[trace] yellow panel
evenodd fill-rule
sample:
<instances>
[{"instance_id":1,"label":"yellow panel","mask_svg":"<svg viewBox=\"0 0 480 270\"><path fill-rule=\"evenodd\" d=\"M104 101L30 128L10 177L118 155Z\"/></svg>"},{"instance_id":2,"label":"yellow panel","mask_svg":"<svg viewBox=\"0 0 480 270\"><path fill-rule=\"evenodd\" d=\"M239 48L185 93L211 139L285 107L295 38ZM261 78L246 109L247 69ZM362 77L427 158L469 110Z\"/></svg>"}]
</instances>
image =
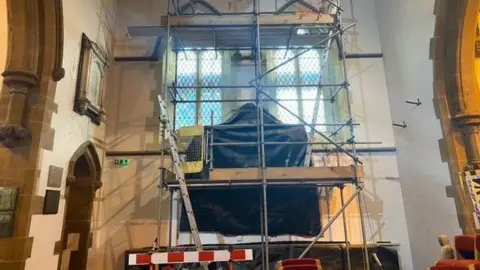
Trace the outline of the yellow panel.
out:
<instances>
[{"instance_id":1,"label":"yellow panel","mask_svg":"<svg viewBox=\"0 0 480 270\"><path fill-rule=\"evenodd\" d=\"M178 129L179 136L188 136L203 135L204 133L204 127L202 126L191 126L189 127L183 127Z\"/></svg>"},{"instance_id":2,"label":"yellow panel","mask_svg":"<svg viewBox=\"0 0 480 270\"><path fill-rule=\"evenodd\" d=\"M178 130L178 138L179 142L178 147L180 152L184 152L191 143L194 136L201 136L202 139L200 160L196 161L182 162L182 168L185 173L198 173L203 170L204 160L205 147L204 134L204 126L192 126L190 127L183 127Z\"/></svg>"}]
</instances>

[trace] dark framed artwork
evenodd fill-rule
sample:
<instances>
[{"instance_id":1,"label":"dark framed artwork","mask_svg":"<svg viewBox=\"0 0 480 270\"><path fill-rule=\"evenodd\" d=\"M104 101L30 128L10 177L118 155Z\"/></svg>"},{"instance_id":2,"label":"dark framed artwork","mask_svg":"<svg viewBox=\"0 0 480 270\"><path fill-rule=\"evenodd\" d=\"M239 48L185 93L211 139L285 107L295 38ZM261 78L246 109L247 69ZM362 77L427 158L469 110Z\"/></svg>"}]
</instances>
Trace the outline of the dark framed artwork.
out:
<instances>
[{"instance_id":1,"label":"dark framed artwork","mask_svg":"<svg viewBox=\"0 0 480 270\"><path fill-rule=\"evenodd\" d=\"M480 23L478 23L477 26L476 31L475 48L476 58L480 58Z\"/></svg>"},{"instance_id":2,"label":"dark framed artwork","mask_svg":"<svg viewBox=\"0 0 480 270\"><path fill-rule=\"evenodd\" d=\"M10 237L12 234L14 220L16 208L18 193L18 187L0 187L0 238Z\"/></svg>"},{"instance_id":3,"label":"dark framed artwork","mask_svg":"<svg viewBox=\"0 0 480 270\"><path fill-rule=\"evenodd\" d=\"M14 220L14 212L0 212L0 238L5 238L10 237L12 236L12 232Z\"/></svg>"},{"instance_id":4,"label":"dark framed artwork","mask_svg":"<svg viewBox=\"0 0 480 270\"><path fill-rule=\"evenodd\" d=\"M43 214L48 215L57 214L58 212L59 205L60 199L60 191L56 190L46 190L46 192L44 202Z\"/></svg>"},{"instance_id":5,"label":"dark framed artwork","mask_svg":"<svg viewBox=\"0 0 480 270\"><path fill-rule=\"evenodd\" d=\"M96 43L92 41L84 34L82 34L81 52L79 62L77 84L75 99L74 110L81 115L89 117L92 122L97 125L100 125L104 113L102 103L103 103L103 99L105 80L104 76L105 72L108 67L108 58L101 48Z\"/></svg>"}]
</instances>

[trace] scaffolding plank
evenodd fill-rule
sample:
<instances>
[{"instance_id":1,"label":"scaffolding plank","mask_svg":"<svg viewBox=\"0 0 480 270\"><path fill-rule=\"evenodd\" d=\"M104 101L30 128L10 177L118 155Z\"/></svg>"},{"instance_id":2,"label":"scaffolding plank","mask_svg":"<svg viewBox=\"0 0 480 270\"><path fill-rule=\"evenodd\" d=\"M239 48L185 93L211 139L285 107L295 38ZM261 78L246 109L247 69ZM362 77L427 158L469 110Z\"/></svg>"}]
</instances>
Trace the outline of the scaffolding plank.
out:
<instances>
[{"instance_id":1,"label":"scaffolding plank","mask_svg":"<svg viewBox=\"0 0 480 270\"><path fill-rule=\"evenodd\" d=\"M178 16L171 16L171 26L175 27L178 26L183 26L200 25L204 26L235 25L251 25L255 24L253 15L204 15L200 16L184 15L180 15ZM271 15L259 15L259 21L260 25L298 25L321 24L330 24L334 23L334 16L327 14L320 14L309 12L305 12L303 13ZM162 17L162 25L166 25L166 17Z\"/></svg>"},{"instance_id":2,"label":"scaffolding plank","mask_svg":"<svg viewBox=\"0 0 480 270\"><path fill-rule=\"evenodd\" d=\"M358 177L363 177L363 167L359 166L357 176L355 173L355 168L352 166L342 166L338 167L293 167L271 168L266 168L266 176L267 180L282 181L301 181L325 179L326 180L341 180L354 179ZM234 168L232 169L214 169L210 174L210 181L227 181L262 180L261 168Z\"/></svg>"}]
</instances>

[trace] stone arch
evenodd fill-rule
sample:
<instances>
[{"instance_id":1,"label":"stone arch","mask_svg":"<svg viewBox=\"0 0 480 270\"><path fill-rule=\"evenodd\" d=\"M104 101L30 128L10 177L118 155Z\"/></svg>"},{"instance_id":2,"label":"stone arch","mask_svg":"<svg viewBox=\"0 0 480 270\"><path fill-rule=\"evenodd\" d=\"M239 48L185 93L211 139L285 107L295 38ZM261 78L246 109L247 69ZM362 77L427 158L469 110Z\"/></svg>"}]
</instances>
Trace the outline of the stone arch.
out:
<instances>
[{"instance_id":1,"label":"stone arch","mask_svg":"<svg viewBox=\"0 0 480 270\"><path fill-rule=\"evenodd\" d=\"M38 195L36 188L38 181L38 160L41 149L48 149L49 145L40 141L45 138L45 131L50 126L51 114L57 109L52 97L55 93L55 83L62 78L64 73L62 68L63 44L63 13L61 0L6 0L7 20L8 27L5 69L0 71L4 77L0 93L0 147L2 159L8 163L16 166L1 167L2 173L8 177L3 181L3 185L19 187L20 192L18 198L14 221L13 230L11 237L3 239L0 247L1 251L10 250L19 250L19 252L3 252L0 258L0 269L23 269L26 259L30 257L33 239L30 235L30 224L33 215L42 214L42 207L43 197ZM53 136L54 132L50 132L46 135ZM9 150L4 147L16 149Z\"/></svg>"},{"instance_id":2,"label":"stone arch","mask_svg":"<svg viewBox=\"0 0 480 270\"><path fill-rule=\"evenodd\" d=\"M76 181L74 174L75 170L75 166L79 159L83 156L85 156L88 162L89 169L95 174L91 178L95 181L92 183L87 183L93 185L97 189L102 186L101 177L102 172L100 159L93 143L89 140L79 146L72 156L69 162L68 169L67 182L67 186L72 183Z\"/></svg>"},{"instance_id":3,"label":"stone arch","mask_svg":"<svg viewBox=\"0 0 480 270\"><path fill-rule=\"evenodd\" d=\"M475 42L477 23L477 18L480 5L480 0L460 0L456 1L436 0L435 7L436 22L434 37L431 43L431 56L434 67L434 94L438 117L441 123L445 148L448 155L448 160L452 182L452 186L447 187L447 194L455 199L456 207L460 226L465 234L475 233L475 224L473 218L473 208L459 174L466 170L480 169L480 91L475 72Z\"/></svg>"},{"instance_id":4,"label":"stone arch","mask_svg":"<svg viewBox=\"0 0 480 270\"><path fill-rule=\"evenodd\" d=\"M7 0L8 26L9 26L6 67L2 74L4 78L2 88L2 100L7 100L7 107L4 114L0 114L0 120L5 119L0 128L0 143L11 148L24 144L30 138L35 135L29 124L30 112L28 98L34 92L51 96L55 94L55 87L49 86L49 82L55 82L61 80L65 73L62 67L63 57L63 17L62 0L41 0L37 1L23 0Z\"/></svg>"},{"instance_id":5,"label":"stone arch","mask_svg":"<svg viewBox=\"0 0 480 270\"><path fill-rule=\"evenodd\" d=\"M81 270L87 269L88 259L88 250L92 244L93 238L90 230L93 210L93 205L96 191L102 186L101 177L101 163L95 147L91 141L87 141L79 146L70 159L66 178L64 220L62 227L62 234L58 251L59 256L58 265L58 269Z\"/></svg>"}]
</instances>

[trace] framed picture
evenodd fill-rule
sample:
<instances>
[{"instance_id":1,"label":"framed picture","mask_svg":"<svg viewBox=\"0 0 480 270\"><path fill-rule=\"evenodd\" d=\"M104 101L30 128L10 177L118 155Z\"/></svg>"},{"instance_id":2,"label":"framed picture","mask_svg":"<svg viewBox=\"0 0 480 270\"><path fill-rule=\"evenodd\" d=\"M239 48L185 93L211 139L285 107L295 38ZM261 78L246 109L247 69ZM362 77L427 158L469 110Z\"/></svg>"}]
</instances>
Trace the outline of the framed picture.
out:
<instances>
[{"instance_id":1,"label":"framed picture","mask_svg":"<svg viewBox=\"0 0 480 270\"><path fill-rule=\"evenodd\" d=\"M12 233L14 219L16 208L18 193L18 187L0 187L0 238L10 237Z\"/></svg>"},{"instance_id":2,"label":"framed picture","mask_svg":"<svg viewBox=\"0 0 480 270\"><path fill-rule=\"evenodd\" d=\"M104 112L102 108L103 94L105 82L104 75L108 65L108 59L106 55L96 43L92 41L84 34L82 34L82 39L81 52L78 71L77 85L74 110L81 115L85 115L90 118L93 123L100 125Z\"/></svg>"}]
</instances>

